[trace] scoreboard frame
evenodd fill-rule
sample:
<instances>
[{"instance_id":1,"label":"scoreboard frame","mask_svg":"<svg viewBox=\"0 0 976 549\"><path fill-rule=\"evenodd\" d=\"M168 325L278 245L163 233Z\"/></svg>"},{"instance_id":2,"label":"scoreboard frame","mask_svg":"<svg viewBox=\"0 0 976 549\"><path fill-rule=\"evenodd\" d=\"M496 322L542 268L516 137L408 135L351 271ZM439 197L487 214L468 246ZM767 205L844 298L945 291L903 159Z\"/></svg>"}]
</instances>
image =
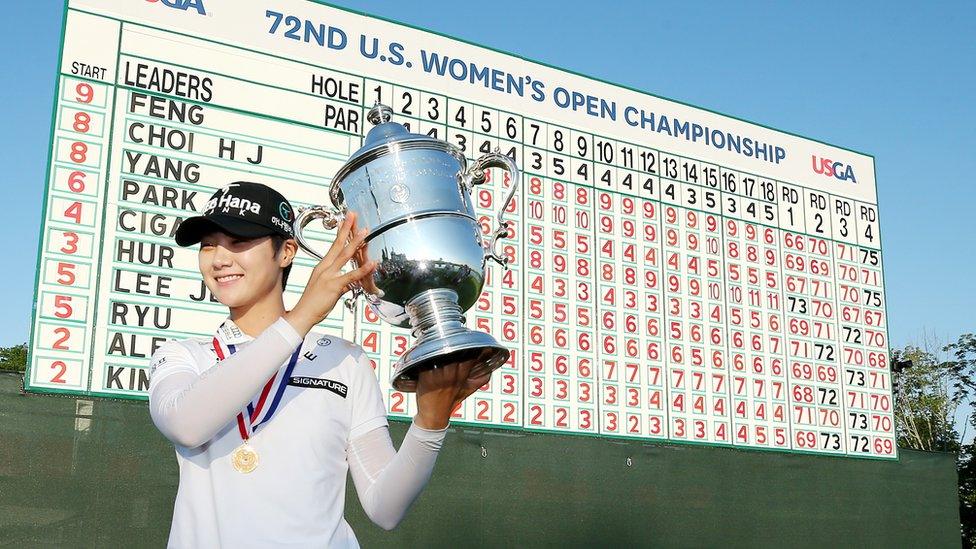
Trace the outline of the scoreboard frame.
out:
<instances>
[{"instance_id":1,"label":"scoreboard frame","mask_svg":"<svg viewBox=\"0 0 976 549\"><path fill-rule=\"evenodd\" d=\"M73 390L32 384L31 379L35 356L35 346L37 335L35 327L40 324L43 297L39 294L45 266L44 261L48 211L51 198L51 191L54 186L51 173L55 170L54 159L58 152L58 140L57 131L62 122L62 113L64 106L60 104L62 93L55 93L52 102L52 117L49 138L50 143L45 176L45 188L42 199L42 210L45 215L40 224L38 239L38 256L35 281L35 299L32 318L31 331L28 347L28 368L25 374L24 388L32 392L58 394L77 395L96 397L146 400L145 394L107 393L93 390L93 368L89 367L87 372L89 377L87 384L83 384L86 390ZM501 54L512 58L558 71L563 73L581 77L594 82L605 84L652 98L666 101L723 117L799 138L811 142L822 144L837 149L861 155L870 159L872 178L875 212L880 211L880 200L877 187L877 175L874 156L860 151L831 144L796 133L783 130L703 107L664 97L639 89L597 78L567 69L551 65L500 49L494 48L414 25L331 4L318 0L304 0L305 2L329 7L360 16L439 36L448 39ZM674 439L669 437L657 438L637 437L641 440L667 443L733 447L738 449L808 454L839 457L856 457L860 459L879 459L884 460L899 459L896 447L892 449L891 457L858 454L848 452L837 454L825 453L821 451L792 448L773 448L751 445L738 445L731 442L699 441ZM82 9L69 6L70 0L65 0L63 9L62 24L58 54L58 65L55 76L55 91L59 91L61 78L72 76L63 73L61 69L68 27L68 17L70 12L86 13L99 17L107 17L104 13L89 12ZM616 438L632 440L636 437L612 434L612 433L568 431L542 428L531 428L532 431L581 436L594 436L604 438ZM521 431L526 430L524 421L519 425L487 424L454 418L453 423L473 427ZM877 267L881 275L881 289L885 297L884 308L884 328L888 330L887 299L887 289L885 285L883 262ZM91 289L85 296L92 302L88 305L93 308L97 307L96 300L101 274L92 273L92 282L95 286L97 292L91 295ZM91 323L83 322L80 326L87 330L94 331L98 322L97 318L98 310L94 309ZM375 74L370 75L358 75L367 80L383 82L391 87L400 85L392 81L384 81ZM111 175L106 168L103 180L97 183L104 186L106 193L109 187ZM879 218L877 224L877 246L873 248L880 252L882 240ZM682 152L680 157L703 163L714 163L714 160L704 160L690 156ZM101 262L104 254L100 251L92 257L92 267ZM113 140L109 132L107 157L111 163ZM118 54L121 58L122 28L123 19L119 19L120 25ZM103 127L114 114L107 109L102 118ZM331 72L342 73L341 68L320 66L318 68ZM409 416L390 415L391 420L409 420ZM501 113L507 112L503 107L494 106L486 107ZM164 32L180 35L192 36L172 30L161 28ZM82 352L94 357L96 350L85 348ZM593 376L594 391L600 381L599 376ZM233 44L225 44L229 47L246 50L247 48ZM257 52L265 56L278 57L272 52ZM531 170L525 169L524 181L528 181ZM111 271L111 262L107 265L102 265L102 270ZM518 112L519 117L526 117L531 111ZM662 154L670 154L654 145L650 145ZM115 82L112 87L118 89L118 74L116 74ZM203 40L220 42L209 38L194 37ZM525 227L525 217L524 212L520 217ZM524 401L525 399L523 386L523 395L516 398ZM844 370L838 359L838 370ZM597 197L597 190L594 186L593 197ZM101 212L104 224L106 216L105 212ZM519 160L520 165L526 161L524 157ZM740 169L736 168L737 172L748 173ZM665 202L660 202L661 209L665 206ZM593 332L597 334L598 330L594 325ZM620 143L620 138L611 138ZM525 270L527 266L522 264L521 269ZM300 60L293 60L305 64L309 64ZM834 261L832 250L830 261ZM596 138L597 132L590 132ZM781 230L777 225L771 228ZM523 287L520 291L524 295L525 290ZM834 239L826 239L832 244ZM182 338L190 334L180 334ZM91 145L101 146L100 142ZM723 256L723 269L726 261ZM104 246L104 238L100 244ZM140 25L147 25L144 23L136 23ZM785 313L783 319L784 323L786 319ZM668 341L665 337L661 341ZM893 423L893 409L891 413ZM474 312L474 307L469 314ZM792 426L792 421L787 422ZM887 353L887 345L884 352ZM888 373L890 379L890 367ZM525 406L524 402L519 406ZM790 441L791 447L794 441ZM93 231L90 235L95 236Z\"/></svg>"}]
</instances>

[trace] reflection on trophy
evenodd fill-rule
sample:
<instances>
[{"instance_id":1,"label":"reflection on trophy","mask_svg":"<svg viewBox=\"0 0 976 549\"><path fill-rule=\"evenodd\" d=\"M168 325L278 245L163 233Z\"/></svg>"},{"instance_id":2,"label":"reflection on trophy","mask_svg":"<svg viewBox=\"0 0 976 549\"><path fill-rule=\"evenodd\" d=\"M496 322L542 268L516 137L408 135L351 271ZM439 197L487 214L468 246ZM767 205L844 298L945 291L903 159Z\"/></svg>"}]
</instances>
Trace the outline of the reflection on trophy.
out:
<instances>
[{"instance_id":1,"label":"reflection on trophy","mask_svg":"<svg viewBox=\"0 0 976 549\"><path fill-rule=\"evenodd\" d=\"M477 357L479 364L470 374L471 380L495 369L507 361L510 352L488 334L465 327L463 314L478 300L484 284L487 260L492 259L505 268L508 260L496 249L500 239L508 236L503 212L513 199L519 183L519 171L512 159L497 152L479 157L469 169L463 153L452 144L423 135L409 133L404 126L390 121L393 109L377 103L367 116L375 126L369 132L362 148L353 154L332 180L330 190L331 206L316 206L302 209L296 218L294 232L301 249L321 259L302 236L302 229L316 218L328 229L336 228L347 211L356 212L359 225L367 227L370 232L354 263L375 260L379 266L358 291L380 318L396 326L410 327L417 342L403 354L395 366L391 384L400 391L415 392L418 371L427 368ZM470 197L473 188L486 182L486 168L501 167L510 173L512 183L497 215L497 228L487 242L483 240Z\"/></svg>"}]
</instances>

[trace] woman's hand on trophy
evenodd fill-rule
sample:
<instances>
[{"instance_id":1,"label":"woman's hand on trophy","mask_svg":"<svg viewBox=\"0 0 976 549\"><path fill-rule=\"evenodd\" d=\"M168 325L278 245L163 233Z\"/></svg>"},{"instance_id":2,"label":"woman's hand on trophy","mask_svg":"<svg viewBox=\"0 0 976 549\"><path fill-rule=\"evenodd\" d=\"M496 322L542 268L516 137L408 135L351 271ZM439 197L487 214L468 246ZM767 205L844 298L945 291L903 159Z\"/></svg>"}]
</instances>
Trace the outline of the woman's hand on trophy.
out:
<instances>
[{"instance_id":1,"label":"woman's hand on trophy","mask_svg":"<svg viewBox=\"0 0 976 549\"><path fill-rule=\"evenodd\" d=\"M432 368L423 369L419 372L416 392L418 408L414 421L419 427L432 430L443 429L449 425L451 414L461 402L490 381L491 371L487 369L476 377L471 377L471 372L491 353L486 353L473 358Z\"/></svg>"},{"instance_id":2,"label":"woman's hand on trophy","mask_svg":"<svg viewBox=\"0 0 976 549\"><path fill-rule=\"evenodd\" d=\"M377 286L372 276L366 276L359 280L359 282L362 291L368 294L379 295L382 297L382 292ZM367 255L367 247L361 246L354 254L354 259L357 265L364 265L368 262Z\"/></svg>"},{"instance_id":3,"label":"woman's hand on trophy","mask_svg":"<svg viewBox=\"0 0 976 549\"><path fill-rule=\"evenodd\" d=\"M333 309L341 296L371 275L376 266L376 262L368 262L343 275L342 269L357 253L369 232L365 229L356 230L356 213L349 211L340 227L335 240L326 254L312 271L303 294L294 308L285 314L285 318L303 337L317 324L326 318Z\"/></svg>"}]
</instances>

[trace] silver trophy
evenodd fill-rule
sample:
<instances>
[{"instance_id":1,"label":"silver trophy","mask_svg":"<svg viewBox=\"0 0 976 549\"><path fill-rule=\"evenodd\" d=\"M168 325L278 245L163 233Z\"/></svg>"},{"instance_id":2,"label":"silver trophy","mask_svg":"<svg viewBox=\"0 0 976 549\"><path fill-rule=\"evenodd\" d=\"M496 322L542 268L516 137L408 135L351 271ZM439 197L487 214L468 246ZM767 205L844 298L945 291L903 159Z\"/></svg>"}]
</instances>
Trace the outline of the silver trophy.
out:
<instances>
[{"instance_id":1,"label":"silver trophy","mask_svg":"<svg viewBox=\"0 0 976 549\"><path fill-rule=\"evenodd\" d=\"M480 365L471 371L472 380L503 365L511 353L488 334L466 328L463 314L479 299L485 280L486 264L489 259L506 268L508 260L496 247L508 234L504 213L516 193L520 176L514 160L497 152L482 155L469 168L464 154L452 144L423 135L409 133L403 125L391 122L392 108L378 104L369 111L368 120L374 124L361 147L334 176L330 188L331 206L316 206L300 209L294 223L297 242L305 252L322 259L302 236L303 227L318 218L328 230L338 227L347 211L356 212L358 225L371 231L353 262L378 261L372 277L355 290L355 296L363 295L376 314L390 324L410 328L417 342L403 354L395 366L391 384L399 391L415 392L418 372L426 368L476 357ZM497 228L486 243L482 236L470 197L473 188L486 182L486 168L505 168L511 175L511 185L497 214Z\"/></svg>"}]
</instances>

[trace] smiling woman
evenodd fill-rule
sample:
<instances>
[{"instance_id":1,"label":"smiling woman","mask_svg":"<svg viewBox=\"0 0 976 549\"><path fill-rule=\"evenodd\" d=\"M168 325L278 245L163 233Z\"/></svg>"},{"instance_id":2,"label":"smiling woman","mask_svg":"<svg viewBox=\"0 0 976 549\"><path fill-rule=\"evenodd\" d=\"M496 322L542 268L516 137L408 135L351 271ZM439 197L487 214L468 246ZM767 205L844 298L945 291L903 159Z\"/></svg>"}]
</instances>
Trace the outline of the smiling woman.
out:
<instances>
[{"instance_id":1,"label":"smiling woman","mask_svg":"<svg viewBox=\"0 0 976 549\"><path fill-rule=\"evenodd\" d=\"M275 298L276 288L284 289L284 270L290 267L297 248L292 240L285 240L278 234L280 246L275 247L272 236L247 239L229 235L218 229L203 236L198 254L200 271L206 284L216 298L223 304L232 309L244 306L252 306L255 300Z\"/></svg>"},{"instance_id":2,"label":"smiling woman","mask_svg":"<svg viewBox=\"0 0 976 549\"><path fill-rule=\"evenodd\" d=\"M356 214L348 213L328 253L313 270L299 303L289 312L283 307L283 287L298 246L292 236L292 207L285 198L268 186L240 181L219 189L208 201L203 214L185 220L174 234L182 247L199 243L198 262L203 283L220 303L228 307L230 315L212 337L167 341L154 352L150 367L150 413L156 426L174 445L181 468L170 536L170 546L275 546L287 538L309 546L357 546L356 537L343 517L346 471L352 475L362 506L372 521L386 530L397 526L430 477L452 410L488 378L466 384L475 360L449 365L423 373L418 381L418 413L398 452L393 448L379 386L363 349L354 343L311 331L335 306L342 294L371 275L376 264L368 261L344 275L341 270L355 256L368 231L355 229ZM244 511L239 503L246 500L255 502Z\"/></svg>"}]
</instances>

